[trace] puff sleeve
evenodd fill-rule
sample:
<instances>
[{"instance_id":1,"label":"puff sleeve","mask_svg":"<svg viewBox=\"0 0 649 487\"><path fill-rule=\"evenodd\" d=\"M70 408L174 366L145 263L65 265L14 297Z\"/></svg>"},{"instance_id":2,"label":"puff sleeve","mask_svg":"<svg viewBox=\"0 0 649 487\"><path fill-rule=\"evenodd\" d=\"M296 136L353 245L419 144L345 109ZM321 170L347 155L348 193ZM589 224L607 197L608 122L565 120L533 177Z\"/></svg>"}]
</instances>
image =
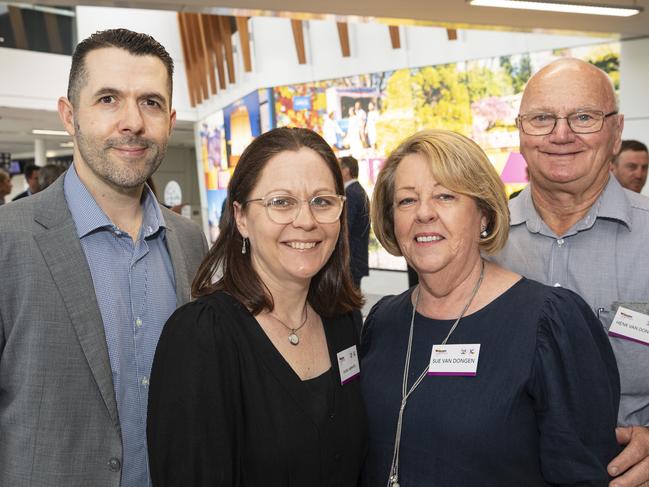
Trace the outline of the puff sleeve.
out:
<instances>
[{"instance_id":1,"label":"puff sleeve","mask_svg":"<svg viewBox=\"0 0 649 487\"><path fill-rule=\"evenodd\" d=\"M615 437L620 390L619 378L615 359L607 337L601 325L586 303L576 293L563 289L556 289L548 297L541 312L537 335L537 341L528 390L533 399L540 436L540 452L542 473L546 481L555 485L568 486L607 486L609 479L605 466L620 452Z\"/></svg>"},{"instance_id":2,"label":"puff sleeve","mask_svg":"<svg viewBox=\"0 0 649 487\"><path fill-rule=\"evenodd\" d=\"M236 345L222 322L226 317L206 301L200 300L179 308L170 318L164 328L157 347L150 380L147 433L151 478L155 487L185 486L229 486L240 485L237 476L240 443L241 408L237 403L240 393L238 363Z\"/></svg>"}]
</instances>

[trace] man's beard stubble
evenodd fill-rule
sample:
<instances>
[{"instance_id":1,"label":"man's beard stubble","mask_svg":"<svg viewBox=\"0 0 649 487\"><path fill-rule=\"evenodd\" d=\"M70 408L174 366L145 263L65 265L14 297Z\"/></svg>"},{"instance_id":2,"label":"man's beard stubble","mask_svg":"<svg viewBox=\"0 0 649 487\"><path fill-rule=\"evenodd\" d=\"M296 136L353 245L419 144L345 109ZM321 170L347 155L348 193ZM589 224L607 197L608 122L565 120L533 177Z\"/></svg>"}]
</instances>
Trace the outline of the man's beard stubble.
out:
<instances>
[{"instance_id":1,"label":"man's beard stubble","mask_svg":"<svg viewBox=\"0 0 649 487\"><path fill-rule=\"evenodd\" d=\"M75 123L75 142L81 156L86 164L99 178L116 187L124 189L132 189L142 186L146 181L158 168L166 154L167 144L159 144L149 139L134 135L106 139L100 148L99 143L85 136L78 123ZM130 162L124 161L117 163L111 160L109 154L113 147L131 147L144 148L145 152L143 156L144 164L139 160Z\"/></svg>"}]
</instances>

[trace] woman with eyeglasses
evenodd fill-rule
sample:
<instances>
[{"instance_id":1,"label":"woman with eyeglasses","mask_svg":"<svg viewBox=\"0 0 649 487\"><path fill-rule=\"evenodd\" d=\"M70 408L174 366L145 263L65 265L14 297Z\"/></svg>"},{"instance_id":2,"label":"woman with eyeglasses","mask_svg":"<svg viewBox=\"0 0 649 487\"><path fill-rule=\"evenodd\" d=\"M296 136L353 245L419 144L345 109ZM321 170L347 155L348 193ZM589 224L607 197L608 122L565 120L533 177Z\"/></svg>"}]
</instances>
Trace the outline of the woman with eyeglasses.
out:
<instances>
[{"instance_id":1,"label":"woman with eyeglasses","mask_svg":"<svg viewBox=\"0 0 649 487\"><path fill-rule=\"evenodd\" d=\"M357 486L366 447L366 418L359 387L354 317L363 300L350 281L342 176L334 153L322 137L307 129L278 128L257 137L242 154L229 185L227 206L221 233L199 270L191 289L197 300L178 309L167 323L159 340L150 381L148 435L151 475L154 486Z\"/></svg>"}]
</instances>

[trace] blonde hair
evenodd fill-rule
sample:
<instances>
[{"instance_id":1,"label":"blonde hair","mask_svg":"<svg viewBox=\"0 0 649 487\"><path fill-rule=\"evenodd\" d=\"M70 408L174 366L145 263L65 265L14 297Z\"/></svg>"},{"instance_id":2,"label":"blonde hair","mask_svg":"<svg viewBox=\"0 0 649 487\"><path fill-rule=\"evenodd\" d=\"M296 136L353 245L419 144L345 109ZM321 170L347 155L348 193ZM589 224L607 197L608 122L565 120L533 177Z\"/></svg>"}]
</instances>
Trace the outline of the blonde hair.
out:
<instances>
[{"instance_id":1,"label":"blonde hair","mask_svg":"<svg viewBox=\"0 0 649 487\"><path fill-rule=\"evenodd\" d=\"M375 236L387 251L394 255L402 255L394 233L394 217L393 213L395 173L403 158L411 154L419 154L429 162L433 177L438 183L454 192L471 197L475 200L479 210L486 216L488 237L479 239L480 250L487 254L494 254L503 248L508 238L509 226L509 216L508 202L503 183L495 169L482 149L474 142L465 136L446 130L423 130L404 140L389 156L379 174L373 193L371 208L371 217Z\"/></svg>"}]
</instances>

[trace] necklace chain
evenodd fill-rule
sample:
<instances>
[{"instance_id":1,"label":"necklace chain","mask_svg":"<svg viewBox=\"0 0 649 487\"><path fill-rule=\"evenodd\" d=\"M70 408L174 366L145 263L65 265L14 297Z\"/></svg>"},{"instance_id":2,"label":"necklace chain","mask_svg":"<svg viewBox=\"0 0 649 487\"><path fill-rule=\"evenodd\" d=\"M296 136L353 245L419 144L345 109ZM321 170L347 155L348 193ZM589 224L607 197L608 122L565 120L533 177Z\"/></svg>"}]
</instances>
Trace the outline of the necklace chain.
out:
<instances>
[{"instance_id":1,"label":"necklace chain","mask_svg":"<svg viewBox=\"0 0 649 487\"><path fill-rule=\"evenodd\" d=\"M290 331L288 338L289 343L293 345L299 345L299 338L296 332L300 330L306 324L308 316L308 308L306 300L305 302L303 312L304 317L302 323L298 327L294 328L290 327L286 323L276 316L270 312L269 315L271 316L281 324L288 330Z\"/></svg>"},{"instance_id":2,"label":"necklace chain","mask_svg":"<svg viewBox=\"0 0 649 487\"><path fill-rule=\"evenodd\" d=\"M415 390L426 376L428 371L428 366L424 369L410 388L406 388L410 365L413 334L414 328L414 322L420 294L418 285L416 291L415 300L412 313L410 327L402 384L402 398L398 416L392 462L387 484L388 487L400 487L398 482L399 474L399 457L403 418L408 398ZM466 304L460 314L451 327L447 335L440 345L445 345L471 304L477 293L482 283L484 276L485 261L481 260L481 269L479 278Z\"/></svg>"}]
</instances>

